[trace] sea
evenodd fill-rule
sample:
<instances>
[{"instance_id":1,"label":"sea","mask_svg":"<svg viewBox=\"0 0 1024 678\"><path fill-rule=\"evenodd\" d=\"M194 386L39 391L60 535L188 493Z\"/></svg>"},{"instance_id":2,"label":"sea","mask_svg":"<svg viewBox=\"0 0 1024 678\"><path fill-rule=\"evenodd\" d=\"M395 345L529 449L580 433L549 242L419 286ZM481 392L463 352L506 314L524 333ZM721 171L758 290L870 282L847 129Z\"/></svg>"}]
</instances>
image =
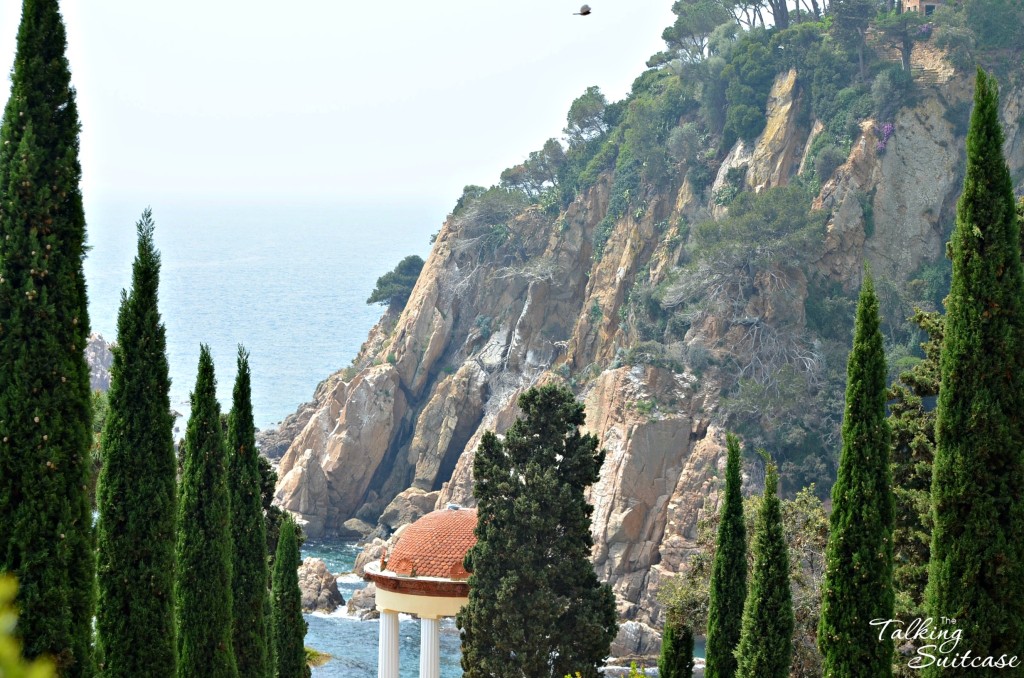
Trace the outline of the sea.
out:
<instances>
[{"instance_id":1,"label":"sea","mask_svg":"<svg viewBox=\"0 0 1024 678\"><path fill-rule=\"evenodd\" d=\"M109 341L116 338L116 320L122 291L131 285L131 268L136 250L136 224L144 208L151 206L155 225L154 241L161 254L160 309L167 332L172 408L184 416L177 421L183 436L201 343L209 344L215 363L221 407L229 409L239 343L249 351L256 427L271 428L313 396L317 384L332 373L349 365L384 308L365 304L378 278L411 253L427 258L430 235L439 229L446 210L440 205L400 203L374 204L333 203L325 201L274 201L164 200L151 203L86 199L88 254L84 266L88 289L91 328Z\"/></svg>"},{"instance_id":2,"label":"sea","mask_svg":"<svg viewBox=\"0 0 1024 678\"><path fill-rule=\"evenodd\" d=\"M384 309L366 304L377 279L409 254L428 255L430 235L440 228L445 206L425 204L362 204L322 202L155 200L150 204L114 200L86 201L88 255L84 267L88 287L91 328L109 340L116 339L116 320L122 290L129 287L137 242L135 225L146 206L153 208L154 240L161 254L160 309L166 328L172 408L179 413L177 438L183 437L201 342L209 345L215 361L219 401L224 412L230 409L238 343L250 352L254 415L257 428L272 427L311 398L318 383L333 372L349 365ZM314 678L376 678L378 621L357 621L341 609L333 615L308 614L307 645L332 656L329 662L313 670ZM365 583L350 573L359 548L351 543L306 545L303 555L323 558L331 572L340 574L339 585L346 600ZM401 617L401 677L418 675L419 621ZM450 619L441 626L442 678L461 677L458 633Z\"/></svg>"}]
</instances>

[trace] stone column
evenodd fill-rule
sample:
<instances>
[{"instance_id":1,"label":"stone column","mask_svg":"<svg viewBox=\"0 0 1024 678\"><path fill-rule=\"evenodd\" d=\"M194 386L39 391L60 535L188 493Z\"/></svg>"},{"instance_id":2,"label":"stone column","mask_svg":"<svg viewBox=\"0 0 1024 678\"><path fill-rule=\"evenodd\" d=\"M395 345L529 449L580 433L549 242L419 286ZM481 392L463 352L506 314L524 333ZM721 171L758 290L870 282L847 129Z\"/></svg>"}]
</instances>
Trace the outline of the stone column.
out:
<instances>
[{"instance_id":1,"label":"stone column","mask_svg":"<svg viewBox=\"0 0 1024 678\"><path fill-rule=\"evenodd\" d=\"M380 627L378 653L378 678L399 678L399 621L397 612L390 610L380 610Z\"/></svg>"},{"instance_id":2,"label":"stone column","mask_svg":"<svg viewBox=\"0 0 1024 678\"><path fill-rule=\"evenodd\" d=\"M440 678L439 642L440 624L438 618L431 618L421 617L420 621L421 637L420 660L420 678Z\"/></svg>"}]
</instances>

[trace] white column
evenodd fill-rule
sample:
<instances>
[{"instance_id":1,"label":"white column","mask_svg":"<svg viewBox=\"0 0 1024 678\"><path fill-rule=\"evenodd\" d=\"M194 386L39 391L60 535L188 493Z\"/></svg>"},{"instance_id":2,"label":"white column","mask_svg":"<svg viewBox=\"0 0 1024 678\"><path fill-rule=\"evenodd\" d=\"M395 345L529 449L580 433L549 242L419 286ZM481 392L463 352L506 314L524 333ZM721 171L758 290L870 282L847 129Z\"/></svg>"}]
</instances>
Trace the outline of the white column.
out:
<instances>
[{"instance_id":1,"label":"white column","mask_svg":"<svg viewBox=\"0 0 1024 678\"><path fill-rule=\"evenodd\" d=\"M381 610L380 617L380 627L378 654L378 678L399 678L399 621L397 612L390 610Z\"/></svg>"},{"instance_id":2,"label":"white column","mask_svg":"<svg viewBox=\"0 0 1024 678\"><path fill-rule=\"evenodd\" d=\"M420 660L420 678L440 678L439 642L440 630L440 624L438 618L431 618L421 617L420 621L421 637Z\"/></svg>"}]
</instances>

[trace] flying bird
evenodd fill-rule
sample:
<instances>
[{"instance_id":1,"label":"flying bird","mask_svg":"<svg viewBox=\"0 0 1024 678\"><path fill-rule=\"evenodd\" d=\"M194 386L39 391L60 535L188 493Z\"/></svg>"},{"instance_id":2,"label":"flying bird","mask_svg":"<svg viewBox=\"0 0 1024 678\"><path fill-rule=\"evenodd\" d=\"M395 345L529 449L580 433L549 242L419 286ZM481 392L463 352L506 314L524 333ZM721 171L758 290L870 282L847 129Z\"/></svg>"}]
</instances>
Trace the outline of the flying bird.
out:
<instances>
[{"instance_id":1,"label":"flying bird","mask_svg":"<svg viewBox=\"0 0 1024 678\"><path fill-rule=\"evenodd\" d=\"M587 16L591 13L591 9L589 5L585 4L579 9L581 10L573 15Z\"/></svg>"}]
</instances>

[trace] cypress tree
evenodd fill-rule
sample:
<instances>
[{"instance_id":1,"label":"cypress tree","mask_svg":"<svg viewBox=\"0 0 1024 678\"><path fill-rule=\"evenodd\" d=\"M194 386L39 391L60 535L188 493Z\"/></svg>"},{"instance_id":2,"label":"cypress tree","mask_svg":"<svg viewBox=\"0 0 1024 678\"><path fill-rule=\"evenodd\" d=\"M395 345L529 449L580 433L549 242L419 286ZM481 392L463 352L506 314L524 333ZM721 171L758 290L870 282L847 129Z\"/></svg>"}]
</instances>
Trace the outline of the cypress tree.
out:
<instances>
[{"instance_id":1,"label":"cypress tree","mask_svg":"<svg viewBox=\"0 0 1024 678\"><path fill-rule=\"evenodd\" d=\"M304 641L307 625L302 616L301 601L297 570L300 563L300 558L294 522L289 515L282 521L273 570L272 615L273 620L276 669L276 678L308 678L311 673L306 661Z\"/></svg>"},{"instance_id":2,"label":"cypress tree","mask_svg":"<svg viewBox=\"0 0 1024 678\"><path fill-rule=\"evenodd\" d=\"M229 480L231 495L233 551L233 644L239 675L260 678L270 675L265 610L269 598L266 531L261 492L261 473L255 441L255 430L251 400L251 378L247 352L239 345L237 361L237 373L228 428L229 466Z\"/></svg>"},{"instance_id":3,"label":"cypress tree","mask_svg":"<svg viewBox=\"0 0 1024 678\"><path fill-rule=\"evenodd\" d=\"M484 434L474 460L475 494L478 500L477 542L467 555L466 566L471 573L469 601L457 617L463 648L462 664L466 678L576 675L596 677L616 632L615 603L610 588L599 583L589 559L592 542L589 529L592 508L585 500L584 489L596 481L604 456L594 436L579 434L585 412L570 390L550 385L526 391L517 401L524 415L508 429L503 442L490 432Z\"/></svg>"},{"instance_id":4,"label":"cypress tree","mask_svg":"<svg viewBox=\"0 0 1024 678\"><path fill-rule=\"evenodd\" d=\"M727 437L728 452L725 485L725 496L721 512L716 551L711 574L706 651L706 677L711 678L734 678L736 671L735 651L739 642L747 587L746 532L743 509L740 449L739 440L730 433Z\"/></svg>"},{"instance_id":5,"label":"cypress tree","mask_svg":"<svg viewBox=\"0 0 1024 678\"><path fill-rule=\"evenodd\" d=\"M91 427L89 374L83 354L90 328L83 270L85 223L80 187L81 170L78 158L79 119L66 56L66 35L57 0L24 0L10 91L0 126L0 526L0 570L19 579L19 631L28 657L46 654L54 658L61 676L78 678L92 675L91 637L94 602L94 535L88 494Z\"/></svg>"},{"instance_id":6,"label":"cypress tree","mask_svg":"<svg viewBox=\"0 0 1024 678\"><path fill-rule=\"evenodd\" d=\"M752 578L743 614L741 637L737 651L737 675L741 678L784 678L788 677L792 653L792 638L794 622L789 576L789 558L787 544L783 530L780 501L777 495L778 474L776 466L768 460L765 453L767 466L765 488L756 519L753 549L754 560Z\"/></svg>"},{"instance_id":7,"label":"cypress tree","mask_svg":"<svg viewBox=\"0 0 1024 678\"><path fill-rule=\"evenodd\" d=\"M692 678L694 663L693 657L694 649L694 639L692 629L681 623L670 615L666 622L663 630L660 655L658 662L658 672L659 678Z\"/></svg>"},{"instance_id":8,"label":"cypress tree","mask_svg":"<svg viewBox=\"0 0 1024 678\"><path fill-rule=\"evenodd\" d=\"M878 315L878 302L871 277L867 274L862 286L856 314L853 347L848 359L845 411L842 430L843 444L837 478L832 491L833 506L822 591L822 607L818 633L818 644L823 656L824 677L849 678L860 676L891 676L893 641L879 638L878 628L870 624L872 620L892 619L894 600L893 586L892 541L894 517L889 450L891 435L885 412L887 367Z\"/></svg>"},{"instance_id":9,"label":"cypress tree","mask_svg":"<svg viewBox=\"0 0 1024 678\"><path fill-rule=\"evenodd\" d=\"M929 337L922 345L925 355L924 359L902 374L889 390L888 396L892 434L891 459L895 511L893 537L893 580L895 591L894 617L903 620L926 617L924 598L927 582L931 535L930 498L935 441L935 410L927 408L925 399L938 396L940 375L939 358L941 350L944 320L938 313L917 310L913 320Z\"/></svg>"},{"instance_id":10,"label":"cypress tree","mask_svg":"<svg viewBox=\"0 0 1024 678\"><path fill-rule=\"evenodd\" d=\"M1011 177L1002 154L1003 135L998 119L998 88L995 80L979 69L967 142L967 169L949 252L953 268L940 363L941 372L932 491L934 521L926 606L936 623L951 617L962 632L963 644L976 657L1015 656L1024 660L1024 420L1024 315L1021 307L1024 296L1018 228ZM932 666L927 675L974 675L971 669L938 669Z\"/></svg>"},{"instance_id":11,"label":"cypress tree","mask_svg":"<svg viewBox=\"0 0 1024 678\"><path fill-rule=\"evenodd\" d=\"M108 412L102 442L103 463L98 486L98 566L97 653L103 678L174 677L175 671L174 597L176 496L176 463L169 395L170 384L165 331L157 308L160 256L154 246L152 214L147 208L137 225L138 252L133 265L132 291L123 295L118 317L118 342L113 348Z\"/></svg>"},{"instance_id":12,"label":"cypress tree","mask_svg":"<svg viewBox=\"0 0 1024 678\"><path fill-rule=\"evenodd\" d=\"M213 678L238 678L232 643L232 555L230 500L227 482L227 450L222 434L213 361L207 346L202 345L200 353L195 389L191 396L191 415L188 422L184 444L184 463L179 493L179 510L177 544L177 575L175 583L175 611L177 627L178 677L183 678L202 676Z\"/></svg>"}]
</instances>

